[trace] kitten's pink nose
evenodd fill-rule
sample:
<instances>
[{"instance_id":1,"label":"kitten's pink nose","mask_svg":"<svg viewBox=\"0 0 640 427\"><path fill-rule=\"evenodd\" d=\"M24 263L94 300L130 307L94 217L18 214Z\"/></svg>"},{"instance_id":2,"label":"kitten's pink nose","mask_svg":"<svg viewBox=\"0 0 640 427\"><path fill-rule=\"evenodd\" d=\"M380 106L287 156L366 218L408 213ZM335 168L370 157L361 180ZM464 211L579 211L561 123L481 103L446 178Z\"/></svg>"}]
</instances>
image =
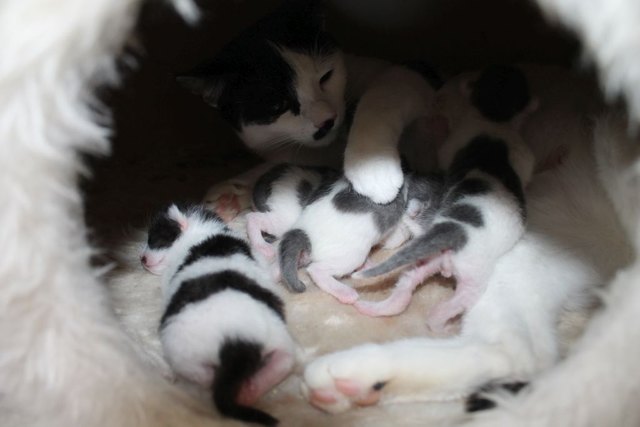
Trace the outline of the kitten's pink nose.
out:
<instances>
[{"instance_id":1,"label":"kitten's pink nose","mask_svg":"<svg viewBox=\"0 0 640 427\"><path fill-rule=\"evenodd\" d=\"M147 258L146 256L142 256L141 259L142 264L147 265Z\"/></svg>"},{"instance_id":2,"label":"kitten's pink nose","mask_svg":"<svg viewBox=\"0 0 640 427\"><path fill-rule=\"evenodd\" d=\"M325 121L319 126L317 131L315 132L313 136L315 140L319 140L325 136L331 131L335 124L336 115L333 115L333 117Z\"/></svg>"}]
</instances>

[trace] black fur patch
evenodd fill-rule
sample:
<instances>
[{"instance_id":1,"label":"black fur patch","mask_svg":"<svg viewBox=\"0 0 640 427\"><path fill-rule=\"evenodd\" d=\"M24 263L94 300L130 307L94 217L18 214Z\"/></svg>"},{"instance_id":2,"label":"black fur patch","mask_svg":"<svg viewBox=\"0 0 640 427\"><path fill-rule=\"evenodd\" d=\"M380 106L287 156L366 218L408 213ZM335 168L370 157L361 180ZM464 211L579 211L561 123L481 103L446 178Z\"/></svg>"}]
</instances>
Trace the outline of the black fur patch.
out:
<instances>
[{"instance_id":1,"label":"black fur patch","mask_svg":"<svg viewBox=\"0 0 640 427\"><path fill-rule=\"evenodd\" d=\"M163 328L171 317L179 313L183 308L189 304L196 303L204 300L216 293L229 289L244 293L248 295L257 301L261 302L271 309L274 313L284 321L285 317L284 310L284 305L281 299L276 295L270 291L260 286L254 281L246 276L236 271L229 270L222 271L205 275L182 282L179 288L173 296L161 320L160 327Z\"/></svg>"},{"instance_id":2,"label":"black fur patch","mask_svg":"<svg viewBox=\"0 0 640 427\"><path fill-rule=\"evenodd\" d=\"M480 210L474 206L467 204L462 203L454 205L447 209L443 214L443 216L465 223L477 228L483 226L484 222L482 214Z\"/></svg>"},{"instance_id":3,"label":"black fur patch","mask_svg":"<svg viewBox=\"0 0 640 427\"><path fill-rule=\"evenodd\" d=\"M268 124L274 122L279 116L288 111L295 115L300 114L300 104L294 89L295 73L274 45L320 57L329 55L337 50L336 42L323 29L323 20L316 1L292 1L285 1L281 7L246 30L233 40L215 57L204 61L194 69L177 77L179 82L193 92L202 96L206 102L218 108L222 116L238 130L245 124Z\"/></svg>"},{"instance_id":4,"label":"black fur patch","mask_svg":"<svg viewBox=\"0 0 640 427\"><path fill-rule=\"evenodd\" d=\"M297 195L297 198L299 202L300 206L306 206L311 196L313 191L313 187L311 183L307 180L302 180L297 187L296 191Z\"/></svg>"},{"instance_id":5,"label":"black fur patch","mask_svg":"<svg viewBox=\"0 0 640 427\"><path fill-rule=\"evenodd\" d=\"M188 255L178 269L176 273L180 271L189 265L205 257L226 257L235 254L242 254L253 260L249 245L243 240L229 235L219 234L210 237L197 245L193 246L190 250Z\"/></svg>"},{"instance_id":6,"label":"black fur patch","mask_svg":"<svg viewBox=\"0 0 640 427\"><path fill-rule=\"evenodd\" d=\"M404 212L406 204L401 190L395 199L386 204L377 204L367 197L356 192L350 184L347 188L337 193L332 200L334 207L339 211L349 213L372 213L377 227L380 232L384 232L396 224Z\"/></svg>"},{"instance_id":7,"label":"black fur patch","mask_svg":"<svg viewBox=\"0 0 640 427\"><path fill-rule=\"evenodd\" d=\"M236 404L237 398L243 384L258 373L264 365L264 360L262 354L263 346L257 343L236 338L225 340L220 349L219 354L220 363L216 370L212 387L213 399L216 406L222 415L247 422L258 423L263 425L272 426L276 425L279 421L268 414L257 409Z\"/></svg>"},{"instance_id":8,"label":"black fur patch","mask_svg":"<svg viewBox=\"0 0 640 427\"><path fill-rule=\"evenodd\" d=\"M178 223L167 216L166 210L154 217L149 228L147 242L149 249L162 249L171 247L180 235L181 233L181 229Z\"/></svg>"},{"instance_id":9,"label":"black fur patch","mask_svg":"<svg viewBox=\"0 0 640 427\"><path fill-rule=\"evenodd\" d=\"M258 212L269 212L271 209L267 202L271 195L273 184L291 169L289 164L280 164L275 166L259 177L254 186L253 193L252 192L254 206Z\"/></svg>"},{"instance_id":10,"label":"black fur patch","mask_svg":"<svg viewBox=\"0 0 640 427\"><path fill-rule=\"evenodd\" d=\"M466 178L454 185L453 189L448 199L453 203L463 197L468 196L478 196L486 194L491 191L491 185L488 181L478 178Z\"/></svg>"},{"instance_id":11,"label":"black fur patch","mask_svg":"<svg viewBox=\"0 0 640 427\"><path fill-rule=\"evenodd\" d=\"M518 393L529 384L525 382L513 382L515 383L493 384L483 387L477 392L470 395L465 403L465 408L466 412L476 412L491 409L496 406L495 402L486 397L484 394L498 389L502 389L514 394Z\"/></svg>"},{"instance_id":12,"label":"black fur patch","mask_svg":"<svg viewBox=\"0 0 640 427\"><path fill-rule=\"evenodd\" d=\"M307 205L309 205L328 195L331 191L333 187L340 178L338 174L328 174L323 176L320 185L312 193L308 198Z\"/></svg>"},{"instance_id":13,"label":"black fur patch","mask_svg":"<svg viewBox=\"0 0 640 427\"><path fill-rule=\"evenodd\" d=\"M511 120L514 116L523 111L530 101L530 96L528 82L522 71L515 67L506 65L493 65L485 68L479 77L473 84L471 96L471 103L488 119L497 122L505 122Z\"/></svg>"},{"instance_id":14,"label":"black fur patch","mask_svg":"<svg viewBox=\"0 0 640 427\"><path fill-rule=\"evenodd\" d=\"M508 149L503 140L485 135L481 135L472 139L465 147L458 151L450 168L449 172L454 180L461 180L471 171L476 169L485 173L499 180L510 193L517 199L522 215L525 216L525 202L524 193L520 179L511 165L509 161L509 154Z\"/></svg>"}]
</instances>

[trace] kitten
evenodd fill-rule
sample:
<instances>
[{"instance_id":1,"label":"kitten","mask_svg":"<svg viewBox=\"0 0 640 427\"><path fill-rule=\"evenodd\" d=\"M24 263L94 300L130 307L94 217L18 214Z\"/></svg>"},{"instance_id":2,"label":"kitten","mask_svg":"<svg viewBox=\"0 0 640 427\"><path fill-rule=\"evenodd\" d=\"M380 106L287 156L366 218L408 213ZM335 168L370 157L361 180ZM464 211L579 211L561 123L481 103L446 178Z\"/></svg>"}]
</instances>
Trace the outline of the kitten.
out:
<instances>
[{"instance_id":1,"label":"kitten","mask_svg":"<svg viewBox=\"0 0 640 427\"><path fill-rule=\"evenodd\" d=\"M165 356L172 369L181 377L212 390L214 402L221 414L240 420L268 425L277 425L277 420L268 414L251 407L261 396L285 378L293 368L295 345L286 328L283 301L275 294L276 287L265 268L254 257L247 242L227 227L215 215L198 205L179 208L173 205L166 210L158 214L149 229L148 248L143 256L149 260L150 253L160 248L162 255L151 264L155 273L162 273L162 286L165 309L160 326L160 337Z\"/></svg>"},{"instance_id":2,"label":"kitten","mask_svg":"<svg viewBox=\"0 0 640 427\"><path fill-rule=\"evenodd\" d=\"M351 273L363 265L372 247L385 239L399 223L407 208L407 197L408 191L406 187L391 203L380 205L355 192L350 184L343 176L324 183L311 197L299 218L290 230L286 232L279 243L278 252L281 273L285 283L291 291L302 292L307 288L297 277L298 265L307 264L307 272L317 286L343 303L352 305L359 297L354 289L336 279Z\"/></svg>"},{"instance_id":3,"label":"kitten","mask_svg":"<svg viewBox=\"0 0 640 427\"><path fill-rule=\"evenodd\" d=\"M267 233L278 239L294 224L311 198L314 192L327 181L334 180L338 176L338 172L332 169L315 167L302 167L289 164L279 164L270 169L258 179L253 189L253 203L255 211L246 215L248 236L253 248L259 251L269 260L273 260L276 254L273 246L265 241L262 232Z\"/></svg>"},{"instance_id":4,"label":"kitten","mask_svg":"<svg viewBox=\"0 0 640 427\"><path fill-rule=\"evenodd\" d=\"M409 304L413 290L428 277L438 273L456 278L456 290L452 298L439 304L429 313L427 323L431 330L441 332L448 321L465 311L479 299L498 259L513 247L524 233L525 208L524 187L531 179L534 161L533 156L516 130L532 102L529 96L526 79L517 68L497 66L487 68L472 85L467 97L473 108L466 108L466 114L460 117L440 152L440 164L446 169L449 186L435 214L427 211L415 219L422 231L415 240L378 266L358 274L363 277L377 276L408 264L414 266L397 283L392 293L386 300L378 302L357 302L356 307L361 313L374 316L393 315L402 312Z\"/></svg>"}]
</instances>

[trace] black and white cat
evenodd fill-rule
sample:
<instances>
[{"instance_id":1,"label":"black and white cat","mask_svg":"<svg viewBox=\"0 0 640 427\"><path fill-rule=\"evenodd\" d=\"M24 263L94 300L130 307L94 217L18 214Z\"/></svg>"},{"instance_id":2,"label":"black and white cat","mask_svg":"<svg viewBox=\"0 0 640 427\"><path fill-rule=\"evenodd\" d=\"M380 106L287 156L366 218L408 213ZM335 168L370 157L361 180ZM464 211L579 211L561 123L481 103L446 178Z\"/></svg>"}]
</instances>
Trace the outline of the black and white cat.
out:
<instances>
[{"instance_id":1,"label":"black and white cat","mask_svg":"<svg viewBox=\"0 0 640 427\"><path fill-rule=\"evenodd\" d=\"M403 173L393 168L395 160L400 160L394 149L389 151L390 159L378 156L373 159L366 147L395 146L400 140L404 130L430 111L435 91L443 83L438 74L426 62L413 66L394 66L384 61L344 54L330 35L325 31L319 3L315 0L286 0L279 8L242 33L213 58L204 61L192 70L179 76L178 82L219 110L221 114L234 128L245 145L267 160L306 165L324 165L343 169L356 190L379 202L375 187L393 185L397 193L403 182ZM418 142L408 144L424 155L411 155L412 170L425 171L434 167L435 153L424 138L418 137ZM371 168L390 171L383 183L369 178ZM238 182L248 188L262 171L244 175ZM205 199L212 200L219 196L215 191ZM347 139L354 148L345 150Z\"/></svg>"},{"instance_id":2,"label":"black and white cat","mask_svg":"<svg viewBox=\"0 0 640 427\"><path fill-rule=\"evenodd\" d=\"M173 205L155 216L148 233L147 246L143 252L142 261L145 267L162 276L162 288L165 307L160 326L160 337L165 357L172 368L178 375L205 388L211 389L215 405L223 415L246 421L275 426L278 420L252 406L261 396L282 381L292 370L295 358L295 345L285 325L284 305L277 293L277 288L265 266L252 254L249 244L237 233L231 230L216 216L202 206L194 205L180 208Z\"/></svg>"},{"instance_id":3,"label":"black and white cat","mask_svg":"<svg viewBox=\"0 0 640 427\"><path fill-rule=\"evenodd\" d=\"M399 280L390 296L384 301L372 302L358 301L355 306L361 313L374 316L394 315L403 311L409 304L413 290L427 278L437 273L456 278L456 288L454 296L432 308L427 317L427 324L432 331L443 332L448 321L470 308L481 296L498 259L511 249L524 233L526 212L523 187L530 181L534 166L533 155L517 131L523 120L536 106L537 101L530 98L527 80L518 68L506 66L492 66L484 70L477 80L470 84L464 83L461 89L466 92L469 104L451 124L452 130L440 152L440 163L447 172L448 187L441 201L428 200L429 208L414 218L421 235L380 265L359 273L363 277L376 276L406 265L413 266Z\"/></svg>"}]
</instances>

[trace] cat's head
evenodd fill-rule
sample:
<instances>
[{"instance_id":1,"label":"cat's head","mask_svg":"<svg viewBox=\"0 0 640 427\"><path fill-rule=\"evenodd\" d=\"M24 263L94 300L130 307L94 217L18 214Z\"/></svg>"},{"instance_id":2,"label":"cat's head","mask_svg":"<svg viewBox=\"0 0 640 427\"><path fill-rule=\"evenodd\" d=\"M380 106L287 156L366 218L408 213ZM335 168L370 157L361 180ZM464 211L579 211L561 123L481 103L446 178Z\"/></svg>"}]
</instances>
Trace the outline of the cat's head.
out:
<instances>
[{"instance_id":1,"label":"cat's head","mask_svg":"<svg viewBox=\"0 0 640 427\"><path fill-rule=\"evenodd\" d=\"M246 30L231 42L215 57L201 64L191 71L176 77L179 83L219 110L221 114L235 129L247 146L259 152L275 149L288 143L295 143L311 147L328 145L334 139L345 115L344 95L347 76L341 51L329 34L325 32L323 19L315 0L288 0L273 13Z\"/></svg>"}]
</instances>

